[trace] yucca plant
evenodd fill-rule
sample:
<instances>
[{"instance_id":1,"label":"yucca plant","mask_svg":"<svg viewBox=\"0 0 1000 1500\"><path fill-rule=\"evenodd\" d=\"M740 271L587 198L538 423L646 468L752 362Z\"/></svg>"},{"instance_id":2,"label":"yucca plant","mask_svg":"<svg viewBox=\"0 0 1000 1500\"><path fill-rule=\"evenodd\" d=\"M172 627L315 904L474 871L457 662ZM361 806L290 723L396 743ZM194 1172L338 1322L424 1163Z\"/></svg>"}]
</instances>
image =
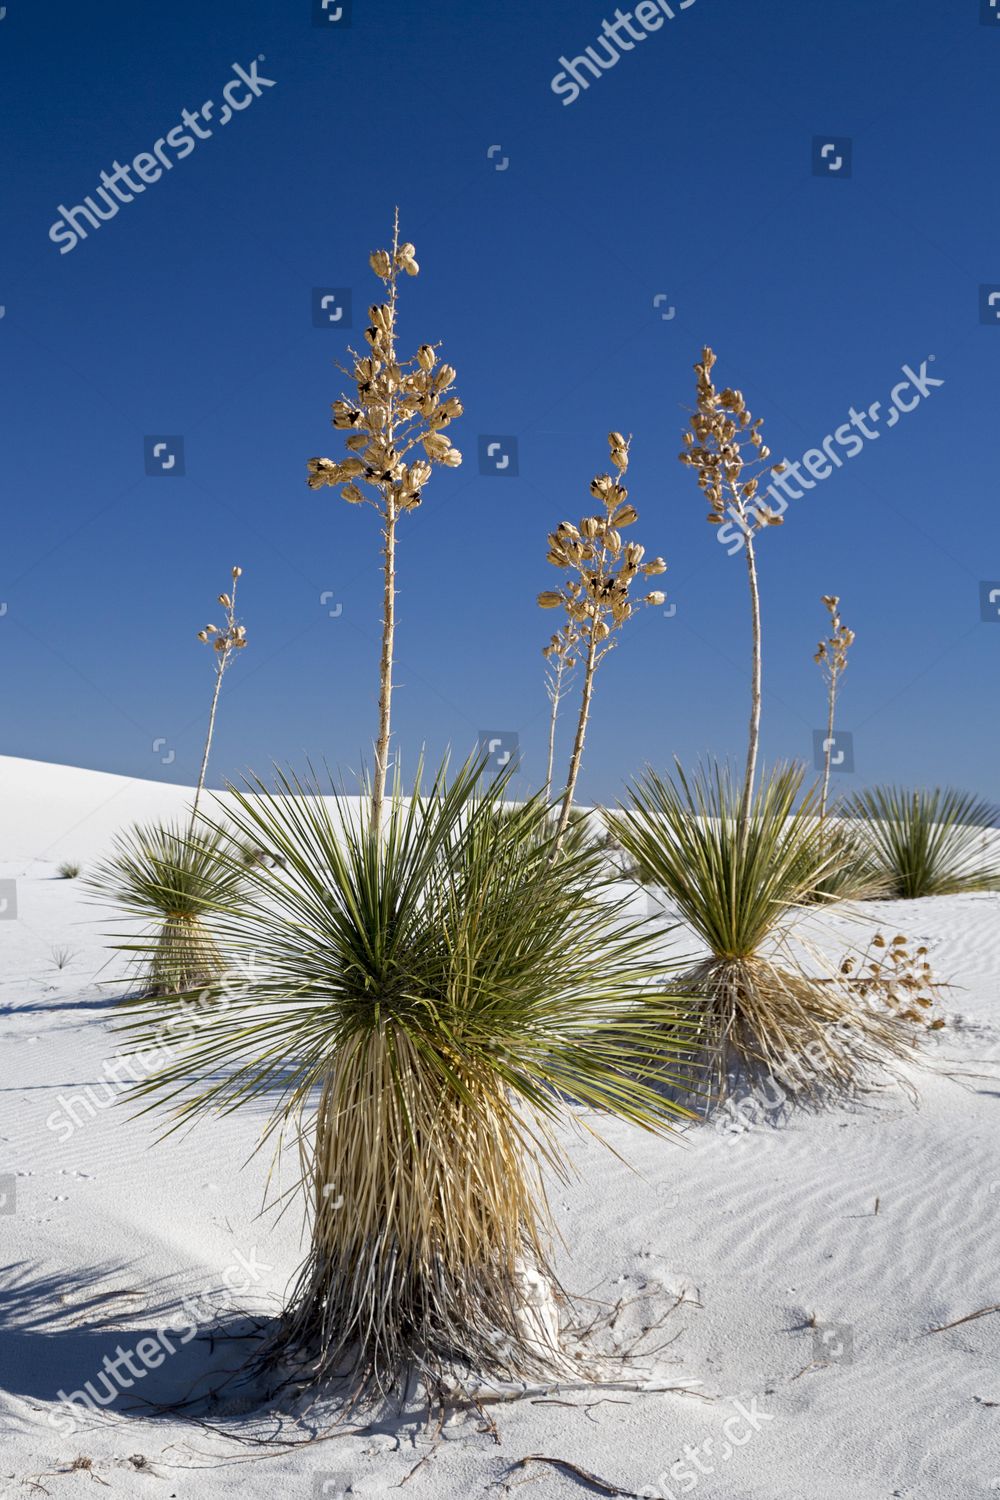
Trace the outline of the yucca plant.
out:
<instances>
[{"instance_id":1,"label":"yucca plant","mask_svg":"<svg viewBox=\"0 0 1000 1500\"><path fill-rule=\"evenodd\" d=\"M849 819L823 812L821 803L817 819L816 836L834 857L828 869L816 882L811 892L806 898L806 904L830 904L869 901L887 897L891 894L891 883L876 861L856 825Z\"/></svg>"},{"instance_id":2,"label":"yucca plant","mask_svg":"<svg viewBox=\"0 0 1000 1500\"><path fill-rule=\"evenodd\" d=\"M791 949L788 929L820 882L835 872L843 855L836 844L817 839L817 795L803 791L803 771L797 767L779 767L763 777L747 810L741 787L728 770L715 766L689 778L679 767L673 782L650 770L632 787L620 812L609 816L609 826L649 880L665 889L680 915L707 949L707 956L678 979L679 990L703 997L699 1008L702 1046L714 1065L711 1103L771 1075L791 1079L798 1102L814 1104L863 1085L872 1073L909 1055L913 1040L894 1018L858 1006L834 975L810 976Z\"/></svg>"},{"instance_id":3,"label":"yucca plant","mask_svg":"<svg viewBox=\"0 0 1000 1500\"><path fill-rule=\"evenodd\" d=\"M169 825L138 825L115 839L111 853L87 879L87 887L102 899L111 901L144 924L138 934L119 935L115 948L129 955L141 995L160 998L197 991L218 977L225 965L210 924L214 911L237 894L244 871L231 858L228 837L221 829L200 825L196 831Z\"/></svg>"},{"instance_id":4,"label":"yucca plant","mask_svg":"<svg viewBox=\"0 0 1000 1500\"><path fill-rule=\"evenodd\" d=\"M226 614L224 627L209 623L196 633L200 642L212 645L215 677L205 740L193 802L184 829L171 824L135 827L115 840L111 854L97 867L87 883L93 893L116 904L143 922L145 936L117 943L119 950L132 952L139 985L145 993L159 996L198 989L223 972L223 959L205 919L217 900L230 895L234 875L218 863L223 836L202 828L197 817L207 773L223 679L231 660L247 646L246 628L236 618L236 591L242 568L232 566L230 589L217 597Z\"/></svg>"},{"instance_id":5,"label":"yucca plant","mask_svg":"<svg viewBox=\"0 0 1000 1500\"><path fill-rule=\"evenodd\" d=\"M684 1029L649 941L606 896L596 856L570 848L553 864L554 835L544 796L513 809L502 802L503 781L478 790L475 767L467 766L448 785L442 772L424 794L389 796L381 831L358 801L321 797L316 783L281 774L273 791L257 780L232 797L238 838L272 851L281 864L251 866L245 890L221 918L220 929L235 966L252 961L253 977L244 999L225 994L201 1007L197 1039L141 1087L151 1101L170 1105L178 1124L200 1112L270 1105L270 1131L292 1126L299 1137L311 1245L282 1319L257 1360L297 1388L337 1375L352 1402L378 1402L416 1375L436 1398L483 1377L557 1376L581 1369L560 1347L552 1316L540 1313L531 1286L552 1286L543 1164L564 1175L569 1165L556 1127L574 1105L663 1132L682 1114L646 1076L660 1061L685 1055ZM171 1003L139 1003L131 1029L140 1047L170 1021Z\"/></svg>"},{"instance_id":6,"label":"yucca plant","mask_svg":"<svg viewBox=\"0 0 1000 1500\"><path fill-rule=\"evenodd\" d=\"M857 793L844 804L843 814L858 820L856 826L865 850L886 879L889 895L907 899L931 896L1000 890L1000 835L990 832L998 827L1000 810L985 800L956 790L908 790L894 786L881 786Z\"/></svg>"}]
</instances>

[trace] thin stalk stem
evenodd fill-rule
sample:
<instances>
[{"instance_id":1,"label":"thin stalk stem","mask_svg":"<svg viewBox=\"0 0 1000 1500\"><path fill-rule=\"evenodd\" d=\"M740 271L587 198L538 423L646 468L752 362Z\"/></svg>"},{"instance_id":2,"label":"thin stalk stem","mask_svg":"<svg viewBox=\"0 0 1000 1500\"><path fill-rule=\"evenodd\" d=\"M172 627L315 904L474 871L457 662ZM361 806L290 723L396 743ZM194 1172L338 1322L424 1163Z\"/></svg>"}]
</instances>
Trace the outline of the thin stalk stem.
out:
<instances>
[{"instance_id":1,"label":"thin stalk stem","mask_svg":"<svg viewBox=\"0 0 1000 1500\"><path fill-rule=\"evenodd\" d=\"M380 663L379 728L376 747L371 809L373 829L380 833L390 749L395 619L395 556L397 512L392 484L384 486L385 520L383 562L383 620ZM399 215L397 206L394 218L392 258L392 274L389 285L390 324L392 331L387 363L394 364L396 356L395 317L396 313L398 268L395 262L399 246ZM385 427L386 446L392 448L395 429L394 399L390 396Z\"/></svg>"},{"instance_id":2,"label":"thin stalk stem","mask_svg":"<svg viewBox=\"0 0 1000 1500\"><path fill-rule=\"evenodd\" d=\"M580 769L593 692L594 677L597 663L597 634L596 629L599 619L599 611L595 605L595 613L591 620L591 626L581 698L581 704L565 793L562 805L553 855L558 855L567 828Z\"/></svg>"},{"instance_id":3,"label":"thin stalk stem","mask_svg":"<svg viewBox=\"0 0 1000 1500\"><path fill-rule=\"evenodd\" d=\"M224 666L221 655L217 668L207 732L189 827L189 838L193 835L196 823L199 804L205 782L223 676Z\"/></svg>"},{"instance_id":4,"label":"thin stalk stem","mask_svg":"<svg viewBox=\"0 0 1000 1500\"><path fill-rule=\"evenodd\" d=\"M545 799L547 803L551 798L557 718L562 694L561 684L565 665L564 660L560 657L555 672L555 679L550 689L551 709L548 742L547 765L545 781Z\"/></svg>"},{"instance_id":5,"label":"thin stalk stem","mask_svg":"<svg viewBox=\"0 0 1000 1500\"><path fill-rule=\"evenodd\" d=\"M825 819L827 808L831 772L837 686L837 673L831 669L828 698L828 715L827 732L824 750L824 769L821 793L819 819L821 826Z\"/></svg>"},{"instance_id":6,"label":"thin stalk stem","mask_svg":"<svg viewBox=\"0 0 1000 1500\"><path fill-rule=\"evenodd\" d=\"M192 810L188 833L189 839L194 835L199 805L205 783L223 677L229 660L236 621L236 598L238 573L235 569L230 588L224 649L219 654L216 667L216 676L205 742Z\"/></svg>"},{"instance_id":7,"label":"thin stalk stem","mask_svg":"<svg viewBox=\"0 0 1000 1500\"><path fill-rule=\"evenodd\" d=\"M748 827L754 791L759 748L762 692L762 633L759 587L752 531L747 531L745 548L751 603L753 646L751 692L751 709L744 789L740 812L740 831L744 836Z\"/></svg>"},{"instance_id":8,"label":"thin stalk stem","mask_svg":"<svg viewBox=\"0 0 1000 1500\"><path fill-rule=\"evenodd\" d=\"M372 809L373 826L377 829L381 828L391 733L391 708L395 621L395 554L397 514L390 494L387 498L387 513L384 552L384 568L383 627L380 666L379 731L376 749Z\"/></svg>"}]
</instances>

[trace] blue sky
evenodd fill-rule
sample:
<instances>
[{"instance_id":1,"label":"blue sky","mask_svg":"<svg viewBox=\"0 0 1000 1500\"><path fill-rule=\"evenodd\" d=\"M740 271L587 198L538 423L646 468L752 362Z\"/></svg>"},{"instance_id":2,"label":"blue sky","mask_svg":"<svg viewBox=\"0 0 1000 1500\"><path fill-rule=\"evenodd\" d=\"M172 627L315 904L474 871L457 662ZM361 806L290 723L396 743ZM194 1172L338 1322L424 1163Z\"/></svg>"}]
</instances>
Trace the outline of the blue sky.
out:
<instances>
[{"instance_id":1,"label":"blue sky","mask_svg":"<svg viewBox=\"0 0 1000 1500\"><path fill-rule=\"evenodd\" d=\"M844 0L834 8L788 0L693 0L627 49L571 103L551 82L616 16L608 0L487 5L360 0L336 23L306 0L51 7L10 0L0 30L5 117L0 288L4 405L0 652L4 705L1 752L180 782L194 780L211 687L211 657L195 638L237 561L250 644L227 676L210 782L305 756L356 769L374 737L381 578L373 514L304 485L306 458L341 453L328 420L347 332L312 324L315 289L351 290L356 344L376 288L366 256L387 239L394 203L423 270L403 287L402 342L442 341L467 413L452 430L465 466L436 472L421 511L402 523L395 730L405 760L471 749L483 728L519 734L525 779L541 780L547 713L540 649L555 623L534 601L557 577L544 561L546 531L589 510L588 480L605 467L607 430L633 432L634 537L666 557L670 614L650 609L631 625L599 676L581 795L608 800L643 763L744 753L749 646L744 566L718 543L691 475L675 461L701 344L715 346L721 379L744 390L777 455L797 460L880 400L879 433L797 501L760 543L765 632L764 755L810 759L824 691L811 657L825 621L819 596L836 592L857 635L840 720L854 736L855 772L837 785L953 783L1000 799L1000 628L980 608L1000 579L1000 526L991 453L1000 365L1000 321L982 322L1000 280L1000 205L992 188L999 151L1000 23L985 0ZM60 216L158 141L173 165L65 254L48 234ZM943 382L891 425L886 411L904 368ZM185 472L146 477L144 440L183 437ZM518 474L479 472L480 437L516 438ZM167 133L211 99L210 134L187 150ZM259 84L227 95L247 106L218 123L235 64Z\"/></svg>"}]
</instances>

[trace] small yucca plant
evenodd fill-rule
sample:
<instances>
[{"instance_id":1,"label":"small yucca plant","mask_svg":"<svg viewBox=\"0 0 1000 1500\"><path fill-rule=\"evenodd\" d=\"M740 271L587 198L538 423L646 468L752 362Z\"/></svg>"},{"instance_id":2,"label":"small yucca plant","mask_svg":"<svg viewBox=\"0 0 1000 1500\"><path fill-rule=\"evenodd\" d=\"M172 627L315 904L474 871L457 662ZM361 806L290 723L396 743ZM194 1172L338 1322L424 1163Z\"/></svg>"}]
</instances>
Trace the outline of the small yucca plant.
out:
<instances>
[{"instance_id":1,"label":"small yucca plant","mask_svg":"<svg viewBox=\"0 0 1000 1500\"><path fill-rule=\"evenodd\" d=\"M888 894L905 899L963 893L1000 890L1000 836L997 832L1000 810L983 799L954 790L912 791L893 786L883 786L860 792L846 802L842 810L847 817L857 819L856 828L864 849L886 880Z\"/></svg>"},{"instance_id":2,"label":"small yucca plant","mask_svg":"<svg viewBox=\"0 0 1000 1500\"><path fill-rule=\"evenodd\" d=\"M543 796L515 809L502 805L503 782L478 791L469 766L448 786L440 774L426 795L390 797L381 829L355 802L321 797L316 785L281 776L276 793L257 782L234 796L237 837L272 852L281 864L243 866L238 844L232 857L247 883L219 924L229 955L252 963L254 977L246 997L202 1004L197 1038L142 1089L173 1108L178 1120L220 1108L272 1106L272 1129L291 1123L299 1135L312 1242L288 1306L260 1359L302 1386L339 1375L351 1400L381 1400L415 1374L438 1399L470 1379L578 1374L528 1293L540 1276L551 1285L542 1163L564 1174L568 1163L554 1127L574 1104L661 1132L682 1113L645 1079L656 1065L685 1055L684 1029L648 940L606 896L595 855L575 848L553 863L554 835ZM170 1017L170 1003L138 1005L133 1035L140 1046Z\"/></svg>"},{"instance_id":3,"label":"small yucca plant","mask_svg":"<svg viewBox=\"0 0 1000 1500\"><path fill-rule=\"evenodd\" d=\"M196 832L169 825L137 826L116 838L110 855L87 879L88 888L102 899L112 901L143 924L138 934L119 934L114 947L129 956L141 995L152 997L173 996L199 990L223 973L224 961L211 927L211 918L221 903L231 900L240 886L242 870L231 860L228 837L219 829L200 826Z\"/></svg>"},{"instance_id":4,"label":"small yucca plant","mask_svg":"<svg viewBox=\"0 0 1000 1500\"><path fill-rule=\"evenodd\" d=\"M210 623L197 632L198 640L213 647L214 685L205 740L193 804L184 830L171 824L135 827L115 840L111 855L96 868L87 885L97 896L113 901L145 924L139 939L126 938L114 944L118 950L131 954L140 987L145 994L161 996L197 990L223 973L224 961L206 920L218 901L229 897L234 886L234 872L219 862L226 841L221 833L199 824L198 813L207 773L223 679L233 657L247 646L247 632L236 616L236 591L242 568L232 566L230 590L217 596L226 616L222 628Z\"/></svg>"},{"instance_id":5,"label":"small yucca plant","mask_svg":"<svg viewBox=\"0 0 1000 1500\"><path fill-rule=\"evenodd\" d=\"M816 838L833 857L826 872L818 878L811 892L805 899L807 904L828 904L867 901L888 897L891 893L891 883L873 857L864 839L853 822L843 817L826 815L817 815Z\"/></svg>"},{"instance_id":6,"label":"small yucca plant","mask_svg":"<svg viewBox=\"0 0 1000 1500\"><path fill-rule=\"evenodd\" d=\"M872 1073L907 1056L913 1040L894 1018L859 1007L834 975L812 977L789 950L789 927L824 878L835 872L842 855L835 844L818 840L816 794L802 794L803 771L795 767L779 768L763 778L747 811L742 790L727 771L714 767L689 779L679 768L675 781L664 780L651 770L632 788L620 814L609 816L609 826L649 880L665 889L680 915L708 950L705 958L678 980L678 989L703 997L698 1012L705 1052L714 1062L713 1103L741 1087L774 1076L791 1078L798 1101L815 1104L864 1085Z\"/></svg>"}]
</instances>

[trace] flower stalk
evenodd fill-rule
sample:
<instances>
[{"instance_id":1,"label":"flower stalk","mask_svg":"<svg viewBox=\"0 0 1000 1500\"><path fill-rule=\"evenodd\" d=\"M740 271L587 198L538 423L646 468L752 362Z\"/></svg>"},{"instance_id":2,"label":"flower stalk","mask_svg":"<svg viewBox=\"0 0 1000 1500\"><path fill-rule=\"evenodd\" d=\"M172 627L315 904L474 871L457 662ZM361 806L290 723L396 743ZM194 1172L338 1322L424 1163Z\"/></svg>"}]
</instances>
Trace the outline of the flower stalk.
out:
<instances>
[{"instance_id":1,"label":"flower stalk","mask_svg":"<svg viewBox=\"0 0 1000 1500\"><path fill-rule=\"evenodd\" d=\"M633 603L629 592L637 577L658 575L666 570L666 564L660 556L643 563L645 549L638 543L624 543L620 531L639 519L623 481L628 468L630 439L615 431L608 435L613 475L597 475L590 485L591 495L602 503L603 513L583 517L578 527L564 521L548 536L547 562L570 573L561 589L543 591L538 598L540 607L565 609L568 623L577 630L584 663L581 699L569 769L561 806L554 852L558 853L567 828L580 771L593 698L595 675L600 664L617 643L617 635L639 605L663 605L666 595L655 590Z\"/></svg>"},{"instance_id":2,"label":"flower stalk","mask_svg":"<svg viewBox=\"0 0 1000 1500\"><path fill-rule=\"evenodd\" d=\"M840 596L823 596L822 601L830 616L831 633L828 638L820 641L813 659L820 666L827 683L827 704L828 712L827 731L824 743L824 765L820 801L819 820L821 824L825 820L828 802L834 739L836 704L840 680L848 666L848 653L856 638L853 631L844 626L839 613Z\"/></svg>"},{"instance_id":3,"label":"flower stalk","mask_svg":"<svg viewBox=\"0 0 1000 1500\"><path fill-rule=\"evenodd\" d=\"M457 467L463 461L460 451L452 446L445 430L464 408L452 389L457 374L452 366L439 362L435 346L423 344L409 361L399 358L397 324L399 274L414 277L420 272L413 243L400 241L398 209L395 214L391 249L372 251L370 266L383 285L385 299L369 309L370 324L364 334L370 350L365 354L349 349L354 365L339 369L353 383L354 391L333 403L333 428L345 432L346 459L313 458L308 461L307 483L311 489L340 485L341 497L350 504L371 504L381 519L383 591L378 724L370 812L376 826L381 827L390 754L396 618L396 564L397 526L402 514L418 509L434 466Z\"/></svg>"},{"instance_id":4,"label":"flower stalk","mask_svg":"<svg viewBox=\"0 0 1000 1500\"><path fill-rule=\"evenodd\" d=\"M247 643L246 628L236 620L236 595L238 581L242 574L242 567L234 566L231 571L232 580L230 591L219 595L218 601L226 611L226 625L221 629L210 623L197 633L200 641L212 645L215 656L215 678L208 725L189 826L189 837L194 834L199 804L205 783L223 677L234 653L245 648Z\"/></svg>"},{"instance_id":5,"label":"flower stalk","mask_svg":"<svg viewBox=\"0 0 1000 1500\"><path fill-rule=\"evenodd\" d=\"M557 722L560 704L570 685L578 660L577 653L580 643L579 633L573 621L568 621L561 629L554 633L548 645L542 649L548 664L546 675L546 692L550 702L550 714L544 794L547 802L551 800Z\"/></svg>"},{"instance_id":6,"label":"flower stalk","mask_svg":"<svg viewBox=\"0 0 1000 1500\"><path fill-rule=\"evenodd\" d=\"M704 347L701 362L696 364L696 407L684 436L685 447L679 461L692 467L710 507L708 523L721 526L728 510L743 531L751 609L752 648L751 704L746 765L739 816L740 828L745 833L754 796L760 737L762 694L762 631L760 595L754 539L764 527L784 524L781 515L757 500L760 475L767 466L773 474L783 473L784 465L769 465L770 453L761 434L763 419L754 420L741 392L728 387L719 392L711 376L717 358L710 347Z\"/></svg>"}]
</instances>

